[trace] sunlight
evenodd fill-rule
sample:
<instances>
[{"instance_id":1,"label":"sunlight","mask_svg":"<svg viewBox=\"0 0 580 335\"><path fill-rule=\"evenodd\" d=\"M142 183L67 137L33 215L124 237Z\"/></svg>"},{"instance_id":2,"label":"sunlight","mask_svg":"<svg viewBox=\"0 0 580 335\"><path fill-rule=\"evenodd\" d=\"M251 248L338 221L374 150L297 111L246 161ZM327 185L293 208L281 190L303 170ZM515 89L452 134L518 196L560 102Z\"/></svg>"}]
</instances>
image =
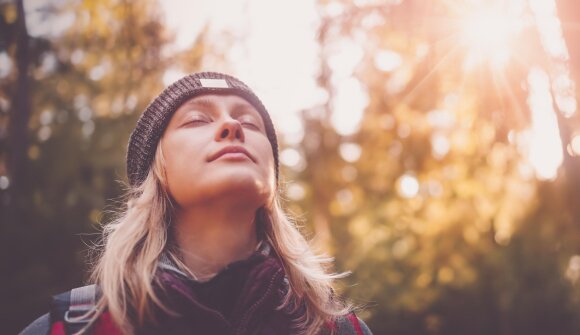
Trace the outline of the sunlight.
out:
<instances>
[{"instance_id":1,"label":"sunlight","mask_svg":"<svg viewBox=\"0 0 580 335\"><path fill-rule=\"evenodd\" d=\"M485 12L479 12L465 18L463 23L464 29L462 33L463 42L483 51L495 51L496 48L501 48L506 46L509 39L509 33L512 29L512 24L510 19L505 14L489 11Z\"/></svg>"},{"instance_id":2,"label":"sunlight","mask_svg":"<svg viewBox=\"0 0 580 335\"><path fill-rule=\"evenodd\" d=\"M230 73L241 79L252 88L269 110L283 137L294 143L298 142L302 139L304 130L298 120L300 111L326 103L329 94L319 87L315 80L317 62L315 34L318 18L314 1L285 2L262 0L234 1L217 0L212 2L197 0L186 2L175 0L168 0L161 3L164 11L166 25L176 34L176 42L168 51L184 50L192 46L202 29L207 25L207 39L214 41L222 41L224 36L231 36L234 43L221 46L223 50L222 59L213 60L207 57L202 65L205 69ZM169 68L162 80L167 85L185 74L178 68Z\"/></svg>"},{"instance_id":3,"label":"sunlight","mask_svg":"<svg viewBox=\"0 0 580 335\"><path fill-rule=\"evenodd\" d=\"M50 7L55 5L43 0L28 0L23 2L24 7L26 14L26 27L30 36L35 37L49 38L59 36L62 34L74 24L77 19L75 12L64 10L56 10Z\"/></svg>"},{"instance_id":4,"label":"sunlight","mask_svg":"<svg viewBox=\"0 0 580 335\"><path fill-rule=\"evenodd\" d=\"M416 176L410 173L406 173L399 178L397 184L397 190L400 196L404 198L412 198L418 195L420 186L418 180Z\"/></svg>"},{"instance_id":5,"label":"sunlight","mask_svg":"<svg viewBox=\"0 0 580 335\"><path fill-rule=\"evenodd\" d=\"M369 96L362 84L356 79L352 77L351 78L343 80L336 89L336 96L332 102L333 112L331 116L331 122L337 133L344 136L354 135L359 130L365 108L366 108L369 102Z\"/></svg>"},{"instance_id":6,"label":"sunlight","mask_svg":"<svg viewBox=\"0 0 580 335\"><path fill-rule=\"evenodd\" d=\"M539 179L554 179L557 175L557 171L562 162L563 158L562 146L559 131L552 100L552 96L550 92L550 83L548 75L542 70L538 68L532 68L529 73L528 78L528 82L530 89L530 94L528 98L528 103L532 113L532 119L531 136L529 146L529 158Z\"/></svg>"},{"instance_id":7,"label":"sunlight","mask_svg":"<svg viewBox=\"0 0 580 335\"><path fill-rule=\"evenodd\" d=\"M360 158L362 151L362 150L361 146L355 143L342 143L339 147L339 152L341 156L346 162L350 162L351 163L355 162Z\"/></svg>"},{"instance_id":8,"label":"sunlight","mask_svg":"<svg viewBox=\"0 0 580 335\"><path fill-rule=\"evenodd\" d=\"M376 67L383 71L387 72L391 72L395 70L401 66L403 62L403 58L399 53L389 50L384 50L377 52L374 59Z\"/></svg>"},{"instance_id":9,"label":"sunlight","mask_svg":"<svg viewBox=\"0 0 580 335\"><path fill-rule=\"evenodd\" d=\"M0 78L4 78L8 76L10 73L13 67L12 61L8 55L8 53L4 51L3 51L1 52L0 53Z\"/></svg>"},{"instance_id":10,"label":"sunlight","mask_svg":"<svg viewBox=\"0 0 580 335\"><path fill-rule=\"evenodd\" d=\"M551 58L552 68L551 75L555 101L558 108L564 117L571 117L575 114L577 109L576 92L575 84L571 77L568 62L570 57L568 51L564 38L560 20L557 15L556 5L554 0L529 0L543 47Z\"/></svg>"},{"instance_id":11,"label":"sunlight","mask_svg":"<svg viewBox=\"0 0 580 335\"><path fill-rule=\"evenodd\" d=\"M1 190L5 190L9 187L10 183L10 181L8 177L3 175L4 176L0 176L0 188Z\"/></svg>"},{"instance_id":12,"label":"sunlight","mask_svg":"<svg viewBox=\"0 0 580 335\"><path fill-rule=\"evenodd\" d=\"M570 144L568 146L568 151L571 156L580 156L580 134L576 134L572 139L570 142Z\"/></svg>"},{"instance_id":13,"label":"sunlight","mask_svg":"<svg viewBox=\"0 0 580 335\"><path fill-rule=\"evenodd\" d=\"M518 21L504 13L498 10L486 9L488 10L475 11L474 14L466 16L461 25L461 41L468 49L468 55L466 62L468 68L478 63L489 61L495 66L501 67L507 63L511 56L510 45L513 37L518 29Z\"/></svg>"},{"instance_id":14,"label":"sunlight","mask_svg":"<svg viewBox=\"0 0 580 335\"><path fill-rule=\"evenodd\" d=\"M213 31L234 30L247 35L240 41L241 49L227 56L235 73L246 80L256 91L271 110L274 118L279 122L281 135L290 143L299 143L305 134L296 111L326 104L331 96L331 123L339 135L348 136L357 133L370 98L364 85L353 74L363 58L364 50L355 40L342 39L329 46L330 56L328 62L333 74L331 80L334 92L323 91L315 82L316 56L313 29L318 23L312 2L304 2L300 7L282 6L263 0L251 0L236 10L247 14L248 19L237 21L210 7L194 16L196 22L210 22ZM530 23L527 10L531 9L539 29L540 37L548 54L553 58L565 60L568 56L562 37L560 25L553 20L555 9L554 0L515 0L502 2L479 1L462 13L458 28L460 42L453 51L466 50L465 70L474 69L485 63L498 73L518 54L514 46L525 26ZM530 91L528 103L533 115L527 151L530 163L539 179L553 179L562 160L558 127L551 103L552 99L563 114L568 117L575 113L577 103L573 93L575 85L567 70L548 74L541 70L531 70L528 80ZM191 24L192 15L185 15L178 1L169 1L175 5L163 5L168 12L166 21L175 29L181 49L192 43L200 28ZM391 82L404 82L398 76L404 73L402 55L388 49L383 49L372 58L379 70L393 73ZM435 156L441 159L450 151L449 140L440 133L435 133L431 138L431 148ZM345 146L340 153L346 161L356 161L358 154L352 147ZM288 12L302 12L307 14L299 25L289 23ZM163 78L166 84L184 74L178 69L168 69ZM429 113L429 122L451 124L456 121L445 118L437 121L434 113ZM410 128L400 124L398 134L402 139L410 135ZM575 155L580 152L578 140L569 145L568 151ZM295 154L286 153L287 164L298 166ZM442 59L417 86L428 79L441 65ZM413 188L405 184L405 194L414 194ZM415 88L408 92L406 98L415 92ZM290 62L303 66L287 66ZM101 68L92 73L97 77ZM271 15L264 16L265 8ZM402 178L405 183L412 179Z\"/></svg>"},{"instance_id":15,"label":"sunlight","mask_svg":"<svg viewBox=\"0 0 580 335\"><path fill-rule=\"evenodd\" d=\"M575 255L570 258L567 271L566 272L566 277L573 283L577 283L580 278L580 255Z\"/></svg>"},{"instance_id":16,"label":"sunlight","mask_svg":"<svg viewBox=\"0 0 580 335\"><path fill-rule=\"evenodd\" d=\"M296 171L302 171L306 166L302 156L300 152L293 148L285 148L280 154L280 162L284 165L291 168Z\"/></svg>"},{"instance_id":17,"label":"sunlight","mask_svg":"<svg viewBox=\"0 0 580 335\"><path fill-rule=\"evenodd\" d=\"M464 15L465 19L461 20L461 30L460 39L463 45L468 49L464 64L464 70L473 70L486 63L499 78L503 78L504 73L499 70L505 67L511 60L515 60L518 50L514 47L519 40L518 35L530 22L530 13L535 22L542 45L549 59L548 70L536 67L529 71L527 80L529 89L528 105L532 118L532 123L527 133L526 149L527 157L538 179L551 180L555 178L563 159L563 153L556 113L562 113L566 118L576 113L575 84L572 80L566 63L569 58L562 34L561 26L556 14L555 0L530 0L519 2L515 1L479 3L477 8L471 8L472 15ZM568 152L575 153L573 145L569 145ZM507 92L511 95L511 87L504 85Z\"/></svg>"},{"instance_id":18,"label":"sunlight","mask_svg":"<svg viewBox=\"0 0 580 335\"><path fill-rule=\"evenodd\" d=\"M494 8L482 8L474 9L472 15L467 15L460 21L460 39L463 45L468 48L468 53L465 66L468 70L481 62L488 61L496 67L501 67L505 65L511 57L510 46L517 33L521 30L522 24L522 20L520 15L512 14L504 8Z\"/></svg>"}]
</instances>

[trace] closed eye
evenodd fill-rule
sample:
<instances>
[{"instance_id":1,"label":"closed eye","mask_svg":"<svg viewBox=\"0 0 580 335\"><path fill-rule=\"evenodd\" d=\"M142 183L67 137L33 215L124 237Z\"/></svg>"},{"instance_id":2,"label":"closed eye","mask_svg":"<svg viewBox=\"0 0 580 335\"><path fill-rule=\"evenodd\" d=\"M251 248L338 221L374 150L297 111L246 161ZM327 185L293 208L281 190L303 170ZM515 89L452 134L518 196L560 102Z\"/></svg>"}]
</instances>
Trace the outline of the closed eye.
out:
<instances>
[{"instance_id":1,"label":"closed eye","mask_svg":"<svg viewBox=\"0 0 580 335\"><path fill-rule=\"evenodd\" d=\"M210 122L210 120L206 118L200 117L194 117L185 121L184 125L199 126L201 126Z\"/></svg>"},{"instance_id":2,"label":"closed eye","mask_svg":"<svg viewBox=\"0 0 580 335\"><path fill-rule=\"evenodd\" d=\"M261 131L262 129L258 120L255 119L255 117L245 114L247 115L241 115L238 119L237 117L238 122L243 126L241 127L247 128L252 130Z\"/></svg>"},{"instance_id":3,"label":"closed eye","mask_svg":"<svg viewBox=\"0 0 580 335\"><path fill-rule=\"evenodd\" d=\"M242 126L252 129L256 130L260 130L260 127L252 122L244 121L245 122L241 122Z\"/></svg>"}]
</instances>

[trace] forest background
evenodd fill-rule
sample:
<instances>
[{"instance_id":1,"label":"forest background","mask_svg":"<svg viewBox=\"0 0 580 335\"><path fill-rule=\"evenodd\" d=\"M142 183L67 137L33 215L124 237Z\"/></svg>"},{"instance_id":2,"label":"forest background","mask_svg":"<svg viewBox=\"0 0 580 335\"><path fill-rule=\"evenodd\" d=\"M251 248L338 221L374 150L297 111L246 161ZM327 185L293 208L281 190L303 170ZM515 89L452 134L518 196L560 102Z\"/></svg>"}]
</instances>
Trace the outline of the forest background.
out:
<instances>
[{"instance_id":1,"label":"forest background","mask_svg":"<svg viewBox=\"0 0 580 335\"><path fill-rule=\"evenodd\" d=\"M278 127L286 207L304 223L303 231L318 247L336 258L336 271L353 271L341 284L341 293L366 308L358 313L376 334L424 335L501 335L580 334L580 117L577 104L580 79L580 2L570 0L452 1L402 0L206 1L56 0L0 1L0 319L5 333L11 335L48 310L49 296L83 284L86 279L88 250L98 241L101 224L108 222L124 188L126 143L140 113L165 85L185 74L201 70L227 71L247 82L266 103Z\"/></svg>"}]
</instances>

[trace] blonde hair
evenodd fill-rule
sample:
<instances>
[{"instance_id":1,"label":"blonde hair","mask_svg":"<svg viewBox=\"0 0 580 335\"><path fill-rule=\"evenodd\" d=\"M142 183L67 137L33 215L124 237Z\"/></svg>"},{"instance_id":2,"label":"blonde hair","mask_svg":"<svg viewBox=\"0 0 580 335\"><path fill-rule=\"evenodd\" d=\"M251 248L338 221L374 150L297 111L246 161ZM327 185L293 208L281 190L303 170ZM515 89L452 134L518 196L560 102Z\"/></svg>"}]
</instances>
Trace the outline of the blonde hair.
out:
<instances>
[{"instance_id":1,"label":"blonde hair","mask_svg":"<svg viewBox=\"0 0 580 335\"><path fill-rule=\"evenodd\" d=\"M155 275L160 255L166 251L183 271L189 272L171 247L170 228L172 203L165 189L166 182L163 155L158 144L153 164L145 180L139 186L127 189L125 207L112 222L104 227L102 248L92 273L91 281L99 285L102 292L102 297L98 304L98 310L93 317L93 323L106 307L113 320L124 334L133 334L137 326L156 320L155 309L159 308L170 315L178 314L167 307L154 290ZM271 208L257 211L256 223L261 225L265 237L280 258L289 281L289 289L279 307L295 312L304 304L305 312L294 323L293 327L301 334L315 334L320 331L324 323L351 311L351 306L336 297L332 287L333 280L348 275L328 272L328 266L333 262L332 258L315 255L308 242L297 229L296 225L282 209L277 191Z\"/></svg>"}]
</instances>

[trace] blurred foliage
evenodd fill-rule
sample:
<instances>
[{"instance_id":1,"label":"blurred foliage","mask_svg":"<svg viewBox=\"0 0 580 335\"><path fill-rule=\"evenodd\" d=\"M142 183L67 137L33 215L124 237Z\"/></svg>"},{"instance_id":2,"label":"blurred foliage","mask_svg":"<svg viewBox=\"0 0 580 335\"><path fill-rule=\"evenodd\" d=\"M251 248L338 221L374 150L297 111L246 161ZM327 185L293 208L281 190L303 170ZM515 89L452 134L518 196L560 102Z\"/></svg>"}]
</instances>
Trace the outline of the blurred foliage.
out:
<instances>
[{"instance_id":1,"label":"blurred foliage","mask_svg":"<svg viewBox=\"0 0 580 335\"><path fill-rule=\"evenodd\" d=\"M522 135L531 124L527 79L531 67L540 67L550 74L557 62L546 52L536 29L527 29L514 43L520 57L497 72L488 63L470 72L462 66L469 55L456 46L452 24L463 14L455 8L464 1L319 1L321 20L317 34L320 52L318 84L328 95L327 102L302 112L304 135L302 143L284 148L300 152L304 164L300 168L284 167L289 209L305 219L320 244L336 257L338 270L354 271L341 289L346 295L367 308L359 312L376 334L580 334L580 219L578 211L578 158L566 155L558 177L550 181L537 180L520 144ZM62 34L34 34L30 39L30 119L24 176L18 188L0 189L0 268L2 273L0 317L9 321L5 332L14 333L47 309L50 295L81 285L86 268L87 245L96 242L99 222L106 222L116 198L122 193L127 139L140 113L163 86L162 79L167 70L197 71L207 60L226 68L224 41L235 40L235 34L215 42L205 38L205 29L191 49L168 53L173 38L165 29L158 6L151 2L108 0L104 1L50 1L34 19L61 22L72 15L72 22ZM358 131L344 135L332 125L341 83L354 80L359 83L369 100ZM10 175L8 164L11 146L8 132L18 78L15 68L0 81L0 176ZM16 4L0 0L0 49L16 64ZM558 117L564 150L572 133L580 130L577 114L571 118ZM353 52L358 55L352 71L336 64L334 57ZM384 55L397 66L382 65L378 55ZM567 39L570 50L577 50L580 41ZM15 220L6 214L8 210L16 212Z\"/></svg>"},{"instance_id":2,"label":"blurred foliage","mask_svg":"<svg viewBox=\"0 0 580 335\"><path fill-rule=\"evenodd\" d=\"M577 277L570 276L571 258L579 252L580 218L577 214L578 194L566 190L577 189L578 159L567 155L565 160L574 160L576 170L561 171L557 179L549 182L537 180L515 137L531 125L526 78L533 65L551 70L549 55L545 52L535 29L525 30L514 43L519 58L498 71L486 62L470 73L463 65L469 55L460 48L451 23L459 21L461 1L405 1L389 5L382 2L321 1L322 22L318 36L322 55L319 83L329 94L329 102L305 112L305 139L296 149L304 154L307 166L287 173L303 187L304 198L291 208L310 222L324 246L336 256L339 269L354 271L343 292L368 308L360 313L376 334L577 334L580 330L580 305ZM358 133L341 136L334 131L332 123L333 103L341 82L355 78L368 94L368 103ZM334 58L344 45L353 54L361 53L352 73L334 65ZM578 117L565 120L559 127L578 127ZM381 66L380 54L389 56L396 66ZM563 136L564 150L570 139Z\"/></svg>"},{"instance_id":3,"label":"blurred foliage","mask_svg":"<svg viewBox=\"0 0 580 335\"><path fill-rule=\"evenodd\" d=\"M162 77L168 66L186 62L190 69L196 69L200 60L193 55L202 53L203 45L199 44L183 53L164 53L163 48L174 39L165 29L159 15L160 9L153 2L112 1L53 1L27 12L41 26L46 19L49 28L62 24L72 15L73 21L64 32L54 36L46 32L30 37L30 89L31 111L27 136L30 144L26 153L25 177L17 187L0 190L2 204L0 232L0 266L2 274L0 313L2 320L10 320L5 333L15 333L34 317L46 312L50 295L81 285L86 278L88 249L98 238L98 223L105 220L117 204L109 200L119 197L125 187L119 182L125 179L125 157L128 138L140 113L155 95L163 88ZM0 116L0 175L6 175L11 146L8 129L10 115L13 111L12 97L16 94L17 74L14 68L2 81L0 93L2 112ZM16 3L1 2L0 11L5 31L13 32ZM1 52L6 52L15 64L16 42L12 34L3 36ZM15 220L9 220L8 210L15 211Z\"/></svg>"}]
</instances>

